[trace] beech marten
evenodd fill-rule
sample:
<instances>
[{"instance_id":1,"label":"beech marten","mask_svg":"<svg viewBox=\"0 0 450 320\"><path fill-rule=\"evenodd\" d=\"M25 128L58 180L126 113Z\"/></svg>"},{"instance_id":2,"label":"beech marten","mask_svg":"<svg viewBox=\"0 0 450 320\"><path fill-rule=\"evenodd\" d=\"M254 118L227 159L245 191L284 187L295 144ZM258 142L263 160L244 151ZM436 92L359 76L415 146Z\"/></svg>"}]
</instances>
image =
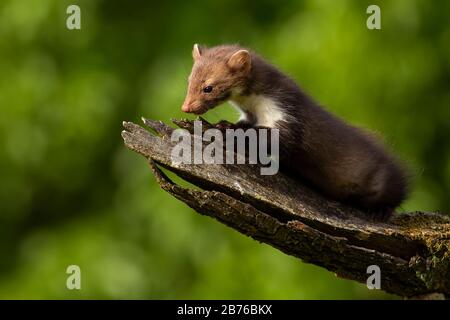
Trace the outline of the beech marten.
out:
<instances>
[{"instance_id":1,"label":"beech marten","mask_svg":"<svg viewBox=\"0 0 450 320\"><path fill-rule=\"evenodd\" d=\"M197 114L202 114L227 100L240 111L241 116L236 124L231 126L236 128L263 127L279 129L280 141L280 166L308 181L323 193L333 199L351 203L363 209L376 219L384 220L389 218L396 208L407 196L407 181L405 171L374 137L359 129L346 123L322 108L308 96L288 77L251 50L235 45L224 45L208 48L195 44L192 52L194 63L189 79L188 91L181 111ZM228 122L221 121L218 125L220 127Z\"/></svg>"}]
</instances>

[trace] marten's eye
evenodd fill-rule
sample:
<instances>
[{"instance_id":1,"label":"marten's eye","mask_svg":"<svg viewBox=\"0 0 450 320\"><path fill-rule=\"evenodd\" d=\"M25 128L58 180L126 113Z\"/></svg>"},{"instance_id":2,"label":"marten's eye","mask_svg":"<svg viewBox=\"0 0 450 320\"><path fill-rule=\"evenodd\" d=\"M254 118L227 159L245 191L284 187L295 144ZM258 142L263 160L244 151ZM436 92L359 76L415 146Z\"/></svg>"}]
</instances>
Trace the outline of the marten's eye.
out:
<instances>
[{"instance_id":1,"label":"marten's eye","mask_svg":"<svg viewBox=\"0 0 450 320\"><path fill-rule=\"evenodd\" d=\"M207 86L203 88L203 92L205 93L209 93L212 92L213 88L212 86Z\"/></svg>"}]
</instances>

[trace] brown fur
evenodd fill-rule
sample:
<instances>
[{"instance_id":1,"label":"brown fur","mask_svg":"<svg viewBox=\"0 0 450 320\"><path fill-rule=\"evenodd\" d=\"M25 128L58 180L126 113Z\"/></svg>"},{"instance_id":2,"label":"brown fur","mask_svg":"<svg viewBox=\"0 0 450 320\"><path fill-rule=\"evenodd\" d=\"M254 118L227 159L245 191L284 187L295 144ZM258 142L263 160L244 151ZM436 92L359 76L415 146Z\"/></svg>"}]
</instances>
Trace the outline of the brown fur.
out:
<instances>
[{"instance_id":1,"label":"brown fur","mask_svg":"<svg viewBox=\"0 0 450 320\"><path fill-rule=\"evenodd\" d=\"M277 122L275 127L280 129L280 158L282 167L308 181L331 198L350 202L366 209L381 219L386 218L405 199L407 192L407 183L404 172L397 162L374 137L353 126L347 124L318 105L304 93L300 89L293 81L253 52L235 45L224 45L211 48L194 47L193 53L194 63L190 77L188 91L183 107L183 111L201 114L236 95L247 96L251 94L262 95L276 101L288 120ZM246 125L254 125L256 120L254 116L248 115ZM213 91L207 94L201 90L208 85L213 86Z\"/></svg>"}]
</instances>

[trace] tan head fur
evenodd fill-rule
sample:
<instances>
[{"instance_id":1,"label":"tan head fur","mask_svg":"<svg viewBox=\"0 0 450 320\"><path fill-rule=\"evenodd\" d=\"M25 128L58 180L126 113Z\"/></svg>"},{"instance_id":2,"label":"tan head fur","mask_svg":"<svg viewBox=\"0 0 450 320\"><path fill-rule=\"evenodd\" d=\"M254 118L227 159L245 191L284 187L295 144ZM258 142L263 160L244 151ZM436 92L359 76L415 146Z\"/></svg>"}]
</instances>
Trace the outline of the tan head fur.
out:
<instances>
[{"instance_id":1,"label":"tan head fur","mask_svg":"<svg viewBox=\"0 0 450 320\"><path fill-rule=\"evenodd\" d=\"M195 44L192 51L194 63L189 79L188 90L185 100L182 107L182 111L197 114L201 114L227 100L231 97L233 93L243 90L251 70L251 56L249 51L233 45L226 45L209 48L203 47Z\"/></svg>"}]
</instances>

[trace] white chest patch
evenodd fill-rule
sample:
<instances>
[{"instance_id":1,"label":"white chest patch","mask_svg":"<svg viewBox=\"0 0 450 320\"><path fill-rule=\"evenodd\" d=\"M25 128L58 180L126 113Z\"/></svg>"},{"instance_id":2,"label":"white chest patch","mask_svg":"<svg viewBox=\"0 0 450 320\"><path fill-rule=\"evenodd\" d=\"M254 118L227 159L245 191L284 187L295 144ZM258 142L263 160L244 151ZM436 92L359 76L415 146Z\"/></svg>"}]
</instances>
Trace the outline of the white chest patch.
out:
<instances>
[{"instance_id":1,"label":"white chest patch","mask_svg":"<svg viewBox=\"0 0 450 320\"><path fill-rule=\"evenodd\" d=\"M229 102L238 109L241 113L240 120L247 118L245 112L251 113L256 119L256 125L265 127L274 128L277 122L286 120L285 118L285 114L273 99L268 98L261 95L251 95L247 96L239 96L233 97Z\"/></svg>"}]
</instances>

